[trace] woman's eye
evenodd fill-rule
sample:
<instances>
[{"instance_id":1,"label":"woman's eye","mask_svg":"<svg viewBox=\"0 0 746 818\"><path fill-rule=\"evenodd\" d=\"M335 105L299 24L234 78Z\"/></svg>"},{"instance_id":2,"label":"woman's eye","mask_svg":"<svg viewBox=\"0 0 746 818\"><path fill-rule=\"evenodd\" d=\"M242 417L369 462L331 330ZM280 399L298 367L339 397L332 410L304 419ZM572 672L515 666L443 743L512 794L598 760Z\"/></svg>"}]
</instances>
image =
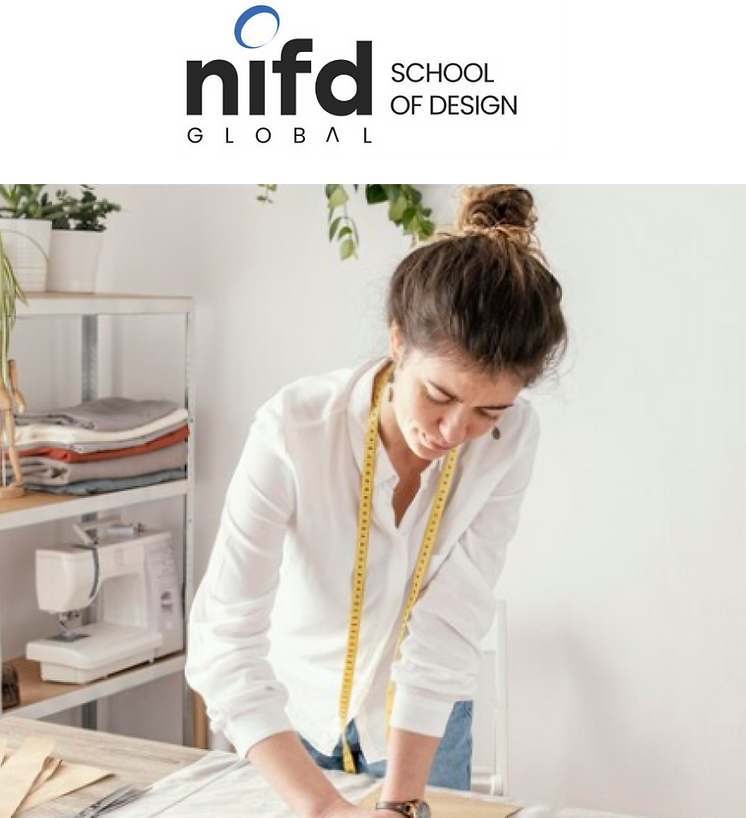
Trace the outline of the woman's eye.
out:
<instances>
[{"instance_id":1,"label":"woman's eye","mask_svg":"<svg viewBox=\"0 0 746 818\"><path fill-rule=\"evenodd\" d=\"M426 397L432 402L436 404L443 405L450 403L452 400L452 398L438 394L434 394L426 390L425 393Z\"/></svg>"}]
</instances>

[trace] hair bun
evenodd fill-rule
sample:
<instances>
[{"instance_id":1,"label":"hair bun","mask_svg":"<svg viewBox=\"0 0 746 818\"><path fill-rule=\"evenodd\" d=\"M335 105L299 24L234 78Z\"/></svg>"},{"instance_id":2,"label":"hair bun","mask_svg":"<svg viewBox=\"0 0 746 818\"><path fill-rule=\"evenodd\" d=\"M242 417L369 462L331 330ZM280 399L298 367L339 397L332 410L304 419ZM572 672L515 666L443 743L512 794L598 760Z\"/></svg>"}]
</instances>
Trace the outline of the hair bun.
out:
<instances>
[{"instance_id":1,"label":"hair bun","mask_svg":"<svg viewBox=\"0 0 746 818\"><path fill-rule=\"evenodd\" d=\"M459 231L465 234L481 233L486 234L503 232L518 238L522 233L524 242L529 243L537 219L535 214L533 196L527 189L513 185L491 185L479 187L468 187L463 190L461 204L457 217L456 225Z\"/></svg>"}]
</instances>

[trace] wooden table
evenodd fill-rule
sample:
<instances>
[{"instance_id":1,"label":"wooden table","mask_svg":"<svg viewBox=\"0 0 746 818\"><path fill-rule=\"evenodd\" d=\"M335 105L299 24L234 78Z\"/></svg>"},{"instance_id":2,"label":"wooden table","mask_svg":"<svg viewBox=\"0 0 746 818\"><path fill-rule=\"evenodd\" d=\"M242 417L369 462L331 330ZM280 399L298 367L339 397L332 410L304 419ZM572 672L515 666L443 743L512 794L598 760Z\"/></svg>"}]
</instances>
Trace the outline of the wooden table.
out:
<instances>
[{"instance_id":1,"label":"wooden table","mask_svg":"<svg viewBox=\"0 0 746 818\"><path fill-rule=\"evenodd\" d=\"M11 749L17 749L28 735L48 735L58 740L54 752L66 761L94 766L112 771L113 775L48 804L23 812L20 818L60 818L82 809L123 784L146 786L203 757L207 751L164 743L45 723L7 715L0 717L0 737L6 738ZM485 811L475 809L476 805L460 794L441 791L441 801L432 798L436 816L455 815L459 818L469 815L488 815L492 818L499 813L494 809L502 799L489 799L483 796L482 808L489 807L484 801L491 802L493 807ZM541 804L525 805L515 818L578 818L580 811L585 818L633 818L614 813L589 810L556 810ZM243 812L232 812L244 818ZM250 808L245 815L251 817ZM446 802L456 799L453 805Z\"/></svg>"},{"instance_id":2,"label":"wooden table","mask_svg":"<svg viewBox=\"0 0 746 818\"><path fill-rule=\"evenodd\" d=\"M56 818L79 810L123 784L146 786L180 768L201 758L205 753L201 750L164 743L40 722L11 716L1 716L0 721L0 737L6 738L10 749L17 749L28 735L51 735L57 742L54 753L69 762L90 765L113 771L113 775L50 803L24 812L22 818Z\"/></svg>"},{"instance_id":3,"label":"wooden table","mask_svg":"<svg viewBox=\"0 0 746 818\"><path fill-rule=\"evenodd\" d=\"M91 765L112 771L113 775L52 802L23 812L19 818L60 818L79 811L123 784L146 786L203 757L207 751L169 744L40 722L12 716L2 716L0 720L0 737L7 738L10 749L17 749L28 735L49 735L58 741L53 753L68 762ZM464 794L441 791L430 795L435 814L444 818L464 818L465 814L473 818L499 818L515 811L497 803L498 799L485 799L478 803L470 802L467 809ZM520 818L560 818L552 812L527 808L519 813ZM232 816L252 815L249 805L246 813L233 811Z\"/></svg>"}]
</instances>

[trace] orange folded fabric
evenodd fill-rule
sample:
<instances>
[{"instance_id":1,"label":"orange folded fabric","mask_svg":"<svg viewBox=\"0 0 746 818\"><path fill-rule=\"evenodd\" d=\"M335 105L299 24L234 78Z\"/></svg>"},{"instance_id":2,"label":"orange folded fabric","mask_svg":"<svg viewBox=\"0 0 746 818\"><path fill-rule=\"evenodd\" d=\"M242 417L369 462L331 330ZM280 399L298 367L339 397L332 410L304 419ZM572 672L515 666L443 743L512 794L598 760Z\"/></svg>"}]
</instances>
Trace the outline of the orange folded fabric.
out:
<instances>
[{"instance_id":1,"label":"orange folded fabric","mask_svg":"<svg viewBox=\"0 0 746 818\"><path fill-rule=\"evenodd\" d=\"M19 452L19 457L39 456L50 457L62 461L71 463L95 461L129 456L146 453L165 448L187 439L189 435L189 426L185 425L165 435L143 444L126 448L108 450L83 453L78 453L67 448L51 447L40 447Z\"/></svg>"}]
</instances>

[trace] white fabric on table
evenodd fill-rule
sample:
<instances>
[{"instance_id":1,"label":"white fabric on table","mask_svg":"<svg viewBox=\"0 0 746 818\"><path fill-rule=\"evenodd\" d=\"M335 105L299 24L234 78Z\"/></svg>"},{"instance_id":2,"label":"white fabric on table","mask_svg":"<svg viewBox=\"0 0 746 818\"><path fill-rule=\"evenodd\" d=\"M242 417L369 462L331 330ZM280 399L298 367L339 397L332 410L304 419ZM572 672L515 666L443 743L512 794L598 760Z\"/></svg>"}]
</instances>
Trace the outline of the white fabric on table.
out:
<instances>
[{"instance_id":1,"label":"white fabric on table","mask_svg":"<svg viewBox=\"0 0 746 818\"><path fill-rule=\"evenodd\" d=\"M153 818L160 815L170 818L198 818L204 816L227 818L246 818L251 815L266 818L291 818L292 812L274 793L258 771L245 760L232 753L213 751L198 761L170 775L154 784L150 792L139 800L117 810L117 818ZM343 796L355 802L381 782L369 776L354 776L332 771L326 773Z\"/></svg>"},{"instance_id":2,"label":"white fabric on table","mask_svg":"<svg viewBox=\"0 0 746 818\"><path fill-rule=\"evenodd\" d=\"M147 794L137 801L116 810L116 818L154 818L159 815L168 818L214 818L217 814L222 818L246 818L251 815L266 818L293 818L291 811L270 788L257 769L235 754L219 751L212 751L198 761L173 773L155 784ZM381 784L381 780L365 775L350 775L335 771L324 771L341 795L350 801L357 802ZM566 809L558 811L544 805L529 805L522 808L518 814L519 818L630 818L634 817L583 809ZM486 796L476 796L482 801Z\"/></svg>"}]
</instances>

